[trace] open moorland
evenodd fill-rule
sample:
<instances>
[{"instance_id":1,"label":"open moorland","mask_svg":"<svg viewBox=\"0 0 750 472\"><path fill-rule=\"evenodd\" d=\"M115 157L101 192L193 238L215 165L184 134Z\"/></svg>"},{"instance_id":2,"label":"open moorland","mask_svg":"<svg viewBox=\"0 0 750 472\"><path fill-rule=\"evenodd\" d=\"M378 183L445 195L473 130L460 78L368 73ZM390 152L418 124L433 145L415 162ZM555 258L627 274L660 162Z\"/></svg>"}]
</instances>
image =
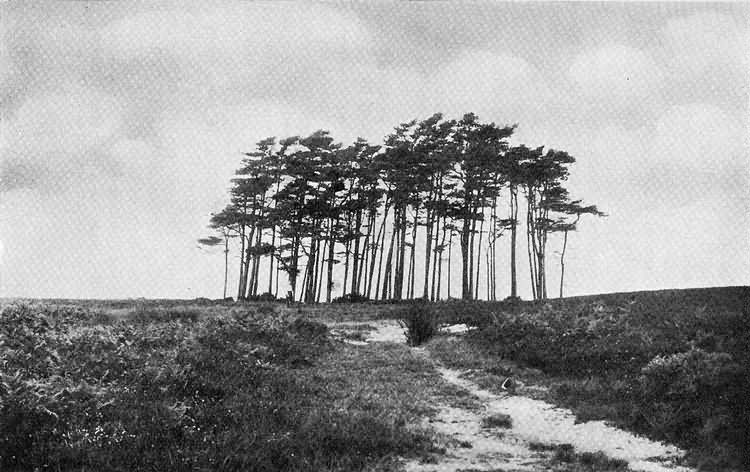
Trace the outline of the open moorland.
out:
<instances>
[{"instance_id":1,"label":"open moorland","mask_svg":"<svg viewBox=\"0 0 750 472\"><path fill-rule=\"evenodd\" d=\"M3 302L0 318L0 470L71 470L554 470L558 471L691 470L746 470L750 416L750 325L747 287L612 294L535 302L466 302L302 305L267 302L228 304L200 301L44 301L22 300Z\"/></svg>"}]
</instances>

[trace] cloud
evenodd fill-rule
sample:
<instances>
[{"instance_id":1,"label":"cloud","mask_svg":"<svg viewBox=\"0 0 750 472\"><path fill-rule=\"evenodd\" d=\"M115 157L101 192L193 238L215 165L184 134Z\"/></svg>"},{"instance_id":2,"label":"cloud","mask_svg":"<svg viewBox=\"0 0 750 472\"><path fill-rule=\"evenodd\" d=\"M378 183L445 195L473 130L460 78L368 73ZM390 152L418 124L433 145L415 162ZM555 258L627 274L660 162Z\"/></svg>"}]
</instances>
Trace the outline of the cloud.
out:
<instances>
[{"instance_id":1,"label":"cloud","mask_svg":"<svg viewBox=\"0 0 750 472\"><path fill-rule=\"evenodd\" d=\"M455 113L476 112L483 118L490 119L498 116L511 121L520 119L538 113L544 113L554 100L554 95L542 75L537 69L520 57L508 53L472 50L463 53L447 64L437 70L431 93L434 101L446 107L445 112Z\"/></svg>"},{"instance_id":2,"label":"cloud","mask_svg":"<svg viewBox=\"0 0 750 472\"><path fill-rule=\"evenodd\" d=\"M703 103L694 103L670 107L657 121L655 129L656 134L651 154L654 161L679 166L687 171L698 171L713 174L728 170L739 171L747 165L746 130L742 119L731 115L717 106Z\"/></svg>"},{"instance_id":3,"label":"cloud","mask_svg":"<svg viewBox=\"0 0 750 472\"><path fill-rule=\"evenodd\" d=\"M142 12L111 23L101 30L104 46L125 54L143 55L154 51L164 50L197 60L212 60L217 57L221 58L252 50L276 53L285 51L289 54L318 48L327 50L348 49L359 49L368 45L369 38L364 27L355 16L320 5L295 7L291 9L274 5L247 5L213 8L209 11L179 11L163 10Z\"/></svg>"},{"instance_id":4,"label":"cloud","mask_svg":"<svg viewBox=\"0 0 750 472\"><path fill-rule=\"evenodd\" d=\"M84 87L62 87L60 91L36 95L25 100L2 130L6 137L0 149L0 178L5 182L15 182L10 186L5 185L5 190L44 184L53 187L66 184L86 171L88 167L112 170L109 160L101 160L102 154L118 133L121 125L122 108L115 98Z\"/></svg>"},{"instance_id":5,"label":"cloud","mask_svg":"<svg viewBox=\"0 0 750 472\"><path fill-rule=\"evenodd\" d=\"M122 110L116 99L94 90L76 87L71 89L33 97L24 102L16 114L9 131L10 135L9 147L30 152L59 155L84 153L104 143L116 133L121 123Z\"/></svg>"},{"instance_id":6,"label":"cloud","mask_svg":"<svg viewBox=\"0 0 750 472\"><path fill-rule=\"evenodd\" d=\"M677 105L664 109L656 119L631 126L602 123L599 127L583 128L561 125L520 127L519 140L568 150L577 160L569 181L572 193L598 204L607 212L637 214L659 207L667 208L692 204L709 196L725 198L736 209L739 201L744 199L750 186L750 176L747 172L748 152L746 129L741 117L730 111L709 103L698 102L689 104Z\"/></svg>"},{"instance_id":7,"label":"cloud","mask_svg":"<svg viewBox=\"0 0 750 472\"><path fill-rule=\"evenodd\" d=\"M419 5L394 12L392 7L270 4L160 5L123 6L97 3L16 7L0 20L8 28L0 40L0 230L5 249L3 284L9 294L93 296L188 296L212 283L223 268L220 259L200 258L194 239L207 235L208 214L226 205L229 180L245 152L267 135L305 134L324 127L345 144L360 135L377 142L398 123L442 111L451 119L471 110L487 121L519 123L518 139L531 145L543 144L570 151L578 160L569 183L575 196L602 206L612 217L587 223L580 243L580 267L595 267L569 283L579 291L644 288L656 256L646 251L642 242L661 237L664 267L677 262L682 234L693 231L684 216L705 212L717 201L732 201L705 224L735 221L746 179L747 149L742 146L747 108L745 74L737 67L746 35L738 18L704 13L677 18L668 15L699 8L629 9L627 15L602 15L622 8L512 8L456 6L448 9ZM622 249L622 270L612 271L609 257ZM664 285L682 277L664 270ZM696 240L705 242L715 231L704 231ZM679 221L667 219L671 211L679 211ZM636 225L642 235L635 239L630 232ZM645 218L657 212L664 222ZM638 30L642 37L633 38L626 33ZM29 234L40 235L29 245Z\"/></svg>"},{"instance_id":8,"label":"cloud","mask_svg":"<svg viewBox=\"0 0 750 472\"><path fill-rule=\"evenodd\" d=\"M0 161L0 194L18 189L31 188L37 185L42 170L36 168L32 165L19 158L7 158Z\"/></svg>"},{"instance_id":9,"label":"cloud","mask_svg":"<svg viewBox=\"0 0 750 472\"><path fill-rule=\"evenodd\" d=\"M724 69L731 69L746 76L750 63L748 59L748 50L750 50L750 32L746 26L739 23L729 15L708 11L670 19L666 24L662 32L663 39L668 56L668 63L675 73L688 73L692 75L707 73L712 74L716 73L715 68Z\"/></svg>"},{"instance_id":10,"label":"cloud","mask_svg":"<svg viewBox=\"0 0 750 472\"><path fill-rule=\"evenodd\" d=\"M575 57L567 72L568 77L583 95L617 105L626 105L635 101L640 102L646 97L652 94L662 86L663 73L651 57L645 52L639 49L619 44L609 44L581 53Z\"/></svg>"},{"instance_id":11,"label":"cloud","mask_svg":"<svg viewBox=\"0 0 750 472\"><path fill-rule=\"evenodd\" d=\"M7 45L2 25L0 25L0 105L3 101L4 93L5 93L13 74L15 67L14 63L10 55L9 49Z\"/></svg>"},{"instance_id":12,"label":"cloud","mask_svg":"<svg viewBox=\"0 0 750 472\"><path fill-rule=\"evenodd\" d=\"M195 94L205 89L210 93L240 86L242 92L247 93L247 87L252 87L256 95L272 90L283 93L293 92L298 83L289 81L306 69L319 70L332 61L353 60L372 43L366 27L353 15L344 10L336 10L322 5L308 6L298 5L291 9L284 5L235 4L206 10L197 9L184 11L168 10L155 10L138 13L110 23L101 28L99 33L104 54L121 60L140 61L161 57L169 57L177 61L181 71L173 80L180 82L187 75L191 75L190 84L179 84L192 89Z\"/></svg>"}]
</instances>

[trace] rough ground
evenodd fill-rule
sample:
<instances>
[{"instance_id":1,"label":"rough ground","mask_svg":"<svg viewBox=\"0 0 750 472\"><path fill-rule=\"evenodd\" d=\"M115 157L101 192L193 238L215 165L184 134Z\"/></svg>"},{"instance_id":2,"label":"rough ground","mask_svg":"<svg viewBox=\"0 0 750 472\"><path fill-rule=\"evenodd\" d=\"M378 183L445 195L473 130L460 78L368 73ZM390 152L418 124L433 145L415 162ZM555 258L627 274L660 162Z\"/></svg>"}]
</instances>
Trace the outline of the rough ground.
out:
<instances>
[{"instance_id":1,"label":"rough ground","mask_svg":"<svg viewBox=\"0 0 750 472\"><path fill-rule=\"evenodd\" d=\"M445 439L446 454L434 457L434 464L410 460L404 462L404 469L409 472L428 471L521 471L624 470L620 468L591 465L579 469L567 462L556 460L554 456L555 446L572 445L576 453L598 453L598 457L604 457L626 461L630 470L650 472L688 472L692 470L677 464L685 453L674 446L658 443L597 421L576 423L574 415L569 411L539 400L513 394L495 395L463 377L461 372L443 367L436 361L431 361L445 381L478 401L482 408L476 408L475 404L460 405L446 397L434 397L434 405L439 409L438 414L424 422ZM405 339L402 329L396 320L368 321L366 327L356 323L338 323L331 327L335 333L359 328L363 333L360 339L344 339L353 345L383 342L404 343ZM487 427L482 421L493 415L507 415L511 421L510 427ZM446 335L461 335L463 326L445 329ZM423 348L414 348L416 353L429 359L429 353Z\"/></svg>"}]
</instances>

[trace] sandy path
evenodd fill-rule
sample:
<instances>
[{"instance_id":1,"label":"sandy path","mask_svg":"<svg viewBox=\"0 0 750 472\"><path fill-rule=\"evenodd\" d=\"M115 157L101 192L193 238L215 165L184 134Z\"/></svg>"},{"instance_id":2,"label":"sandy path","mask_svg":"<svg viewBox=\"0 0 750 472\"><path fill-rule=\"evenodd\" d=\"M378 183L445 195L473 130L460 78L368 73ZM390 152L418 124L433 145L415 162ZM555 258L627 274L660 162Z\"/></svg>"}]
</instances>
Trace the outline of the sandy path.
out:
<instances>
[{"instance_id":1,"label":"sandy path","mask_svg":"<svg viewBox=\"0 0 750 472\"><path fill-rule=\"evenodd\" d=\"M437 464L425 464L412 461L405 463L405 470L410 472L425 471L492 470L528 470L533 471L550 470L548 456L530 449L530 443L557 444L572 444L577 452L602 452L610 457L627 461L632 470L648 472L689 472L693 470L675 464L684 453L676 447L653 441L608 425L601 421L595 421L576 424L572 412L542 401L515 395L497 395L462 377L459 371L438 366L438 370L445 381L466 390L480 399L485 411L477 412L449 406L445 399L435 398L440 413L426 423L436 431L455 440L449 444L446 456ZM382 320L367 323L377 328L365 337L366 342L405 342L404 333L396 320ZM482 428L482 418L499 413L510 415L513 427L505 429ZM463 332L463 328L452 328L445 332ZM422 349L415 349L422 355L429 355Z\"/></svg>"}]
</instances>

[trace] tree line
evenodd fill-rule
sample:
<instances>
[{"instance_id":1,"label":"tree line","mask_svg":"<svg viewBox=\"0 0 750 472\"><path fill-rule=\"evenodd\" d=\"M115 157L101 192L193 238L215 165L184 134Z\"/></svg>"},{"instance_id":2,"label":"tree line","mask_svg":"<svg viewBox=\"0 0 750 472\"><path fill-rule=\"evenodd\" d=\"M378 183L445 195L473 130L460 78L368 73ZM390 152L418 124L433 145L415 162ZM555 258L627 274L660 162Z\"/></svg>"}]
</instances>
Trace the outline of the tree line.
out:
<instances>
[{"instance_id":1,"label":"tree line","mask_svg":"<svg viewBox=\"0 0 750 472\"><path fill-rule=\"evenodd\" d=\"M340 295L352 299L392 299L419 298L438 300L451 295L452 261L458 256L461 261L461 298L497 300L499 239L509 235L509 297L518 298L517 243L520 228L525 229L529 274L533 299L547 299L547 250L550 233L563 233L559 297L563 296L564 259L569 232L575 230L582 215L604 216L596 207L571 198L564 185L575 159L565 151L509 145L508 141L516 127L482 122L471 112L460 119L447 119L441 114L400 124L379 144L371 144L361 138L347 147L337 143L328 131L320 130L306 137L266 138L245 156L231 183L229 205L211 216L210 225L217 234L198 240L203 245L224 245L224 295L226 299L231 239L236 239L239 256L237 299L253 299L264 293L278 297L279 279L285 276L288 288L287 298L307 302L333 301L334 267L343 263L343 282ZM259 287L261 270L267 273L267 286ZM479 294L479 278L485 278L486 293ZM417 258L421 258L422 272L416 274ZM415 292L417 279L421 279L421 293Z\"/></svg>"}]
</instances>

